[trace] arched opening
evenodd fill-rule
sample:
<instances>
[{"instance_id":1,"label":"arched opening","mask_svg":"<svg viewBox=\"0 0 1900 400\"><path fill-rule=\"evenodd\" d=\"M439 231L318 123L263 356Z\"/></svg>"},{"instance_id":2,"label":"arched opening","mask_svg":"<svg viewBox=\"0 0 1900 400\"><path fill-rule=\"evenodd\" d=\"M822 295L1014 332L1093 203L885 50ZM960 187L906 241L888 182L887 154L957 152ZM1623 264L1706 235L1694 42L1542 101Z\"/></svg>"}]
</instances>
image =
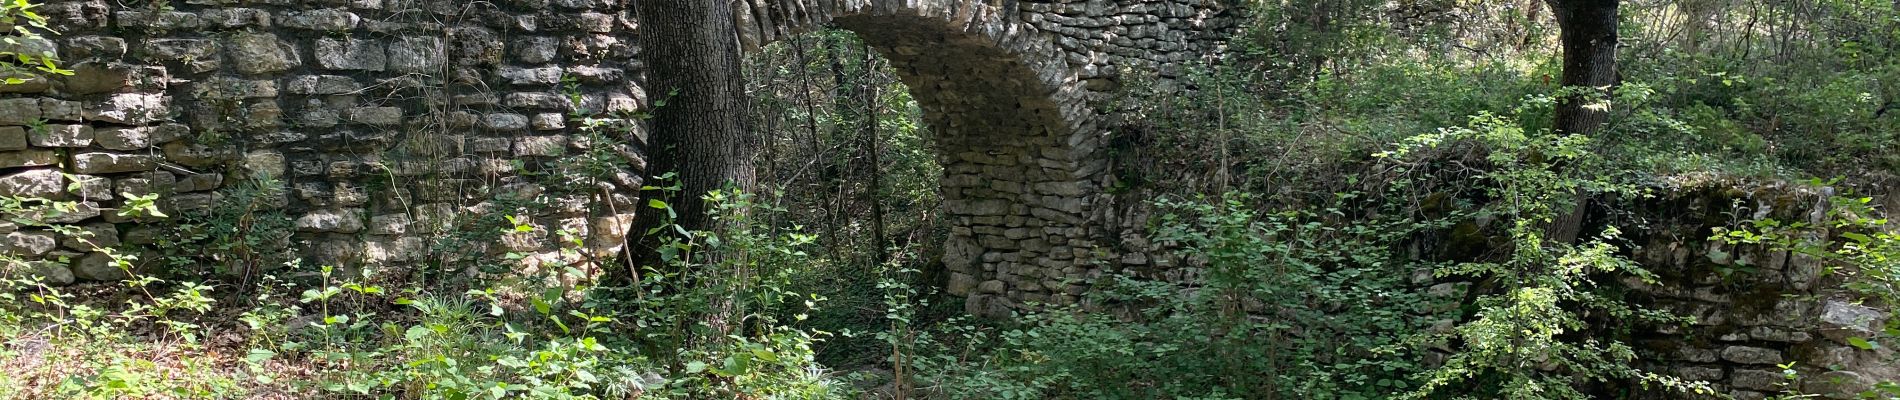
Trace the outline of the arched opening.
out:
<instances>
[{"instance_id":1,"label":"arched opening","mask_svg":"<svg viewBox=\"0 0 1900 400\"><path fill-rule=\"evenodd\" d=\"M753 52L755 70L761 57L775 57L793 62L763 62L776 68L794 68L803 76L781 83L796 86L778 105L803 116L760 124L779 139L778 146L813 146L812 153L828 150L820 143L786 142L787 138L824 136L816 131L842 131L839 119L857 106L836 107L844 89L812 86L851 85L848 68L813 73L814 55L835 56L831 35L856 37L883 61L874 61L900 81L914 105L920 137L928 142L942 174L933 178L941 206L933 215L948 229L929 246L943 267L939 274L949 293L966 298L966 312L995 315L1024 303L1075 303L1086 289L1102 229L1089 226L1101 163L1093 163L1092 111L1085 105L1080 84L1054 47L1038 34L1017 30L1013 24L996 20L989 24L902 13L858 13L833 17L827 30L803 36L779 37L777 42ZM805 172L761 173L767 182L774 177L812 180ZM863 183L836 180L838 193L850 192ZM832 94L831 103L812 100ZM852 234L827 227L831 234ZM830 211L807 207L820 215Z\"/></svg>"}]
</instances>

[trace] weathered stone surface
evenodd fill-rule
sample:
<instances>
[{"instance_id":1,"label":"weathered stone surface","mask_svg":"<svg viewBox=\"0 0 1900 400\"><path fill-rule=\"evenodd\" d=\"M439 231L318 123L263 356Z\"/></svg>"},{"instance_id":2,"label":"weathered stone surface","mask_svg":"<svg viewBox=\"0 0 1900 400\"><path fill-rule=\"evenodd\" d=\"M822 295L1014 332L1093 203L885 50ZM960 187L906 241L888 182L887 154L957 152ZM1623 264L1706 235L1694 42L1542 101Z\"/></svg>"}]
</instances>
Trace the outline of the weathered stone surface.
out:
<instances>
[{"instance_id":1,"label":"weathered stone surface","mask_svg":"<svg viewBox=\"0 0 1900 400\"><path fill-rule=\"evenodd\" d=\"M143 171L152 169L160 158L154 155L108 153L97 152L93 153L82 153L73 155L73 168L74 172L86 174L98 174Z\"/></svg>"},{"instance_id":2,"label":"weathered stone surface","mask_svg":"<svg viewBox=\"0 0 1900 400\"><path fill-rule=\"evenodd\" d=\"M280 24L286 27L301 29L336 32L349 30L357 26L360 21L360 17L344 9L322 9L318 10L298 11L283 14Z\"/></svg>"},{"instance_id":3,"label":"weathered stone surface","mask_svg":"<svg viewBox=\"0 0 1900 400\"><path fill-rule=\"evenodd\" d=\"M252 172L255 176L272 177L283 177L287 168L286 159L283 154L275 151L261 150L249 153L244 156L243 164L245 169Z\"/></svg>"},{"instance_id":4,"label":"weathered stone surface","mask_svg":"<svg viewBox=\"0 0 1900 400\"><path fill-rule=\"evenodd\" d=\"M428 72L440 70L446 62L445 47L441 40L435 37L404 37L390 43L387 51L388 57L388 67L391 71L400 72Z\"/></svg>"},{"instance_id":5,"label":"weathered stone surface","mask_svg":"<svg viewBox=\"0 0 1900 400\"><path fill-rule=\"evenodd\" d=\"M29 142L32 146L45 147L63 147L82 148L92 145L94 138L94 131L91 126L83 125L45 125L29 132Z\"/></svg>"},{"instance_id":6,"label":"weathered stone surface","mask_svg":"<svg viewBox=\"0 0 1900 400\"><path fill-rule=\"evenodd\" d=\"M97 251L102 248L112 248L120 244L120 234L114 225L109 223L94 223L78 226L75 235L66 235L60 238L60 246L70 249L81 251Z\"/></svg>"},{"instance_id":7,"label":"weathered stone surface","mask_svg":"<svg viewBox=\"0 0 1900 400\"><path fill-rule=\"evenodd\" d=\"M0 126L0 151L8 151L19 150L27 148L28 142L25 127L11 126Z\"/></svg>"},{"instance_id":8,"label":"weathered stone surface","mask_svg":"<svg viewBox=\"0 0 1900 400\"><path fill-rule=\"evenodd\" d=\"M496 114L488 114L482 117L481 123L483 128L496 131L515 131L526 129L529 125L529 121L527 117L519 114L498 113Z\"/></svg>"},{"instance_id":9,"label":"weathered stone surface","mask_svg":"<svg viewBox=\"0 0 1900 400\"><path fill-rule=\"evenodd\" d=\"M1783 358L1779 351L1764 348L1741 346L1731 346L1722 350L1721 356L1724 360L1737 363L1746 364L1775 365L1783 362Z\"/></svg>"},{"instance_id":10,"label":"weathered stone surface","mask_svg":"<svg viewBox=\"0 0 1900 400\"><path fill-rule=\"evenodd\" d=\"M80 279L95 281L116 281L126 279L130 277L129 273L114 261L110 256L100 252L93 252L79 258L70 266L74 275Z\"/></svg>"},{"instance_id":11,"label":"weathered stone surface","mask_svg":"<svg viewBox=\"0 0 1900 400\"><path fill-rule=\"evenodd\" d=\"M76 278L71 269L67 266L50 260L28 261L28 273L32 275L41 278L44 283L54 286L62 286L69 285L75 282Z\"/></svg>"},{"instance_id":12,"label":"weathered stone surface","mask_svg":"<svg viewBox=\"0 0 1900 400\"><path fill-rule=\"evenodd\" d=\"M37 257L45 255L56 248L57 242L55 234L49 231L20 231L7 234L0 243L0 250L10 254L14 254L31 257Z\"/></svg>"},{"instance_id":13,"label":"weathered stone surface","mask_svg":"<svg viewBox=\"0 0 1900 400\"><path fill-rule=\"evenodd\" d=\"M312 95L327 95L351 93L362 89L361 85L349 77L332 75L306 75L290 80L286 87L286 91L293 94Z\"/></svg>"},{"instance_id":14,"label":"weathered stone surface","mask_svg":"<svg viewBox=\"0 0 1900 400\"><path fill-rule=\"evenodd\" d=\"M1820 317L1821 333L1828 338L1844 344L1850 338L1856 337L1865 339L1873 336L1883 324L1886 314L1878 310L1861 305L1834 300L1829 300L1823 304Z\"/></svg>"},{"instance_id":15,"label":"weathered stone surface","mask_svg":"<svg viewBox=\"0 0 1900 400\"><path fill-rule=\"evenodd\" d=\"M66 197L65 179L58 170L40 169L20 172L0 177L0 196L33 197L53 199L62 199Z\"/></svg>"},{"instance_id":16,"label":"weathered stone surface","mask_svg":"<svg viewBox=\"0 0 1900 400\"><path fill-rule=\"evenodd\" d=\"M567 142L567 136L535 136L533 137L524 137L517 140L514 145L514 154L518 156L557 156L565 154Z\"/></svg>"},{"instance_id":17,"label":"weathered stone surface","mask_svg":"<svg viewBox=\"0 0 1900 400\"><path fill-rule=\"evenodd\" d=\"M225 49L234 69L244 74L267 74L288 70L301 64L293 46L272 34L240 32L233 34L226 39Z\"/></svg>"},{"instance_id":18,"label":"weathered stone surface","mask_svg":"<svg viewBox=\"0 0 1900 400\"><path fill-rule=\"evenodd\" d=\"M1783 374L1777 371L1737 369L1731 373L1730 384L1737 388L1767 391L1776 391L1781 383L1785 381Z\"/></svg>"},{"instance_id":19,"label":"weathered stone surface","mask_svg":"<svg viewBox=\"0 0 1900 400\"><path fill-rule=\"evenodd\" d=\"M377 126L392 126L402 124L403 114L402 109L395 107L358 107L350 110L349 115L349 119L356 123Z\"/></svg>"},{"instance_id":20,"label":"weathered stone surface","mask_svg":"<svg viewBox=\"0 0 1900 400\"><path fill-rule=\"evenodd\" d=\"M88 106L84 113L85 119L119 124L142 125L152 123L169 117L169 105L166 97L161 94L127 93L113 95L104 101Z\"/></svg>"},{"instance_id":21,"label":"weathered stone surface","mask_svg":"<svg viewBox=\"0 0 1900 400\"><path fill-rule=\"evenodd\" d=\"M319 232L352 233L360 231L364 228L363 215L363 209L326 209L312 211L298 218L294 222L295 229L301 232Z\"/></svg>"},{"instance_id":22,"label":"weathered stone surface","mask_svg":"<svg viewBox=\"0 0 1900 400\"><path fill-rule=\"evenodd\" d=\"M10 99L0 99L0 125L24 125L37 120L41 117L39 102L31 98L14 98Z\"/></svg>"},{"instance_id":23,"label":"weathered stone surface","mask_svg":"<svg viewBox=\"0 0 1900 400\"><path fill-rule=\"evenodd\" d=\"M32 149L28 150L5 152L0 152L0 168L34 167L55 165L59 163L59 154L51 150Z\"/></svg>"},{"instance_id":24,"label":"weathered stone surface","mask_svg":"<svg viewBox=\"0 0 1900 400\"><path fill-rule=\"evenodd\" d=\"M383 44L375 40L351 38L341 39L323 38L317 40L315 46L315 59L320 67L331 70L347 70L384 71L387 66L387 55Z\"/></svg>"}]
</instances>

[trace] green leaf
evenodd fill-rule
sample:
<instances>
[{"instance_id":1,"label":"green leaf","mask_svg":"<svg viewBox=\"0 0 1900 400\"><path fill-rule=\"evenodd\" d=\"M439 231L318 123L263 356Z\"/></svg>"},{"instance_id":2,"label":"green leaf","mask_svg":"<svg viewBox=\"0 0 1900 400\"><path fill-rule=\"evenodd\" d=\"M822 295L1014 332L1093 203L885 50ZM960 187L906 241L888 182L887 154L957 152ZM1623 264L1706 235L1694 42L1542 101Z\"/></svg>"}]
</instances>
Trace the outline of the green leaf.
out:
<instances>
[{"instance_id":1,"label":"green leaf","mask_svg":"<svg viewBox=\"0 0 1900 400\"><path fill-rule=\"evenodd\" d=\"M1847 341L1849 345L1864 350L1872 350L1878 348L1878 344L1869 341L1860 337L1848 337Z\"/></svg>"},{"instance_id":2,"label":"green leaf","mask_svg":"<svg viewBox=\"0 0 1900 400\"><path fill-rule=\"evenodd\" d=\"M665 202L661 200L657 199L649 199L648 204L649 208L662 209L668 209L669 205Z\"/></svg>"}]
</instances>

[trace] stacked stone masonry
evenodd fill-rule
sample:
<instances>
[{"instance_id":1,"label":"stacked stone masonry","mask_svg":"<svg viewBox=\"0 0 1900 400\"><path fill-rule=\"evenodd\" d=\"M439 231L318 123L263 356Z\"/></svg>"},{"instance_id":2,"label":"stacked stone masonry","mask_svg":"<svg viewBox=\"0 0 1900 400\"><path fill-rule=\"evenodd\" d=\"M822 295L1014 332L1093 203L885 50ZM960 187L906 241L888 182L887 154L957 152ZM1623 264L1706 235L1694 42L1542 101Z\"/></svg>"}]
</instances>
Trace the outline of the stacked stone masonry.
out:
<instances>
[{"instance_id":1,"label":"stacked stone masonry","mask_svg":"<svg viewBox=\"0 0 1900 400\"><path fill-rule=\"evenodd\" d=\"M630 0L177 0L166 2L51 0L39 10L60 34L39 46L55 47L75 74L0 87L0 194L79 201L77 210L34 217L90 231L89 240L0 221L0 250L32 260L72 259L71 264L38 263L41 274L56 282L123 280L96 246L151 245L162 222L115 213L132 196L158 194L163 212L178 215L219 207L233 190L259 186L279 190L263 203L293 220L280 245L312 265L413 265L441 255L520 254L524 268L579 261L616 252L637 207L644 164L640 121L625 118L665 88L643 88ZM1193 275L1192 268L1166 268L1134 231L1143 223L1138 207L1103 191L1114 179L1105 145L1116 123L1115 95L1130 71L1167 79L1220 50L1220 40L1234 29L1237 2L1203 0L734 0L737 35L750 49L827 26L854 31L890 61L925 110L944 170L941 194L954 231L943 249L949 292L963 297L972 314L1003 315L1030 303L1076 303L1101 272L1125 268L1160 269L1176 279ZM1656 332L1705 339L1657 340L1648 359L1685 377L1712 380L1743 397L1767 392L1774 362L1799 360L1845 368L1832 374L1856 383L1894 373L1839 343L1845 333L1868 327L1869 309L1817 294L1810 299L1747 303L1725 286L1690 279L1684 290L1655 290L1655 302L1706 317L1694 332ZM618 156L610 173L560 180L558 162L600 152ZM1653 265L1684 265L1707 252L1660 240L1640 253ZM445 252L442 238L472 231L509 232ZM588 239L584 254L555 251L564 234ZM473 216L517 216L524 232ZM1766 286L1814 293L1812 280ZM1780 259L1775 265L1801 272L1805 261Z\"/></svg>"}]
</instances>

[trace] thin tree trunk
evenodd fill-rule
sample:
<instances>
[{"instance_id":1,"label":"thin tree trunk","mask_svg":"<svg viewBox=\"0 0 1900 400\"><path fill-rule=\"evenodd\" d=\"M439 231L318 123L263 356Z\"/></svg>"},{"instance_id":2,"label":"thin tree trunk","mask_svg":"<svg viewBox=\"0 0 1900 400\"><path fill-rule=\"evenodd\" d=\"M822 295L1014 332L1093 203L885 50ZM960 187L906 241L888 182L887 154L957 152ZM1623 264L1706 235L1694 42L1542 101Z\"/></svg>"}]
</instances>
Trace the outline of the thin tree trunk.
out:
<instances>
[{"instance_id":1,"label":"thin tree trunk","mask_svg":"<svg viewBox=\"0 0 1900 400\"><path fill-rule=\"evenodd\" d=\"M1592 134L1601 129L1608 119L1608 108L1594 105L1605 101L1617 79L1616 66L1616 49L1618 42L1618 0L1548 0L1558 22L1563 53L1562 87L1585 89L1564 98L1556 106L1553 126L1558 132L1574 134ZM1588 198L1580 196L1572 209L1556 218L1547 230L1547 238L1558 243L1575 243L1580 235L1588 207Z\"/></svg>"},{"instance_id":2,"label":"thin tree trunk","mask_svg":"<svg viewBox=\"0 0 1900 400\"><path fill-rule=\"evenodd\" d=\"M864 77L860 83L863 88L864 122L870 179L870 187L865 190L871 206L873 238L872 249L876 265L881 266L888 260L888 252L882 192L882 165L879 157L881 141L878 130L879 118L879 89L883 82L877 79L875 64L877 60L868 44L864 44L863 51L865 55L863 65Z\"/></svg>"}]
</instances>

